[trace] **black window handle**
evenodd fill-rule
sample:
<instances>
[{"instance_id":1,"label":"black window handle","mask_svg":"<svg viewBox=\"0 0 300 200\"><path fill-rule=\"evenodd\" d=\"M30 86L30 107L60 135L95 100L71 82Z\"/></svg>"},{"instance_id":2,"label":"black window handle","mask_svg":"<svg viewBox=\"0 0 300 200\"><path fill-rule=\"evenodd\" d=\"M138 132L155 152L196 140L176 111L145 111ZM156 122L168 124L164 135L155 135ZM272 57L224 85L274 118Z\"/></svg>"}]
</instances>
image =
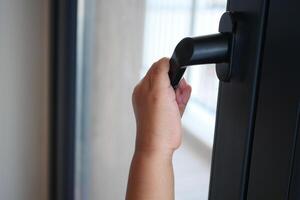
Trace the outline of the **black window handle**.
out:
<instances>
[{"instance_id":1,"label":"black window handle","mask_svg":"<svg viewBox=\"0 0 300 200\"><path fill-rule=\"evenodd\" d=\"M201 64L217 63L216 70L218 78L222 81L229 81L231 74L231 58L234 41L234 28L233 13L227 12L222 15L220 22L219 29L220 33L198 37L189 38L191 37L182 39L177 45L170 60L170 66L169 75L172 87L176 88L185 71L187 66Z\"/></svg>"}]
</instances>

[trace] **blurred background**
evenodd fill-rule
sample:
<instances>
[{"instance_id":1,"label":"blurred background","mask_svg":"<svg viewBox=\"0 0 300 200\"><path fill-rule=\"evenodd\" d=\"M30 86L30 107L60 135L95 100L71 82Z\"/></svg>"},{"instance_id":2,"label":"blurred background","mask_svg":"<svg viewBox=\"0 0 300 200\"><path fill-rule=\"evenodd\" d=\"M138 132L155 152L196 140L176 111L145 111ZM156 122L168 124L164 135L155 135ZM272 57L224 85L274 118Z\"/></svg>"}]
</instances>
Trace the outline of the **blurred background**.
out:
<instances>
[{"instance_id":1,"label":"blurred background","mask_svg":"<svg viewBox=\"0 0 300 200\"><path fill-rule=\"evenodd\" d=\"M86 199L123 199L126 191L127 178L135 141L135 122L131 104L131 94L134 86L141 79L153 62L164 56L170 57L177 43L184 37L203 35L217 32L219 19L226 8L226 0L113 0L79 0L78 23L78 81L78 99L76 157L76 196L77 200ZM175 187L176 199L180 200L207 199L208 193L216 107L218 88L218 82L213 65L190 67L185 76L193 88L192 97L183 119L184 136L182 147L176 152L174 157Z\"/></svg>"},{"instance_id":2,"label":"blurred background","mask_svg":"<svg viewBox=\"0 0 300 200\"><path fill-rule=\"evenodd\" d=\"M36 200L47 199L48 193L48 148L49 126L49 37L49 2L46 0L31 0L27 1L13 0L0 0L0 95L0 184L0 199L19 200Z\"/></svg>"},{"instance_id":3,"label":"blurred background","mask_svg":"<svg viewBox=\"0 0 300 200\"><path fill-rule=\"evenodd\" d=\"M135 122L131 102L131 93L136 83L141 79L153 62L164 56L170 57L177 43L184 37L203 35L217 32L219 20L226 7L226 0L78 0L77 25L77 42L76 113L75 192L76 200L117 200L124 199L129 168L133 152L135 137ZM49 165L49 126L49 75L51 70L50 49L50 0L0 0L0 90L1 94L0 115L1 138L0 143L0 199L19 200L48 199ZM185 76L193 88L192 97L183 118L184 137L182 147L174 154L175 187L176 199L180 200L207 199L208 192L216 106L218 89L218 82L213 65L189 67Z\"/></svg>"}]
</instances>

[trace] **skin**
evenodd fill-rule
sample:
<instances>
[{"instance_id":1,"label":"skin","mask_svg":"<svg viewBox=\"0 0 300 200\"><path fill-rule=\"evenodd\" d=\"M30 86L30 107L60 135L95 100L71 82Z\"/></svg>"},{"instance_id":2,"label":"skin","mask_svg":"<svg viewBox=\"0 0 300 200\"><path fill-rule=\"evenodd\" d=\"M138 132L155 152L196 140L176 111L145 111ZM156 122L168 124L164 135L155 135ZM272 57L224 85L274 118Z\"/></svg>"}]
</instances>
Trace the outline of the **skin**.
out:
<instances>
[{"instance_id":1,"label":"skin","mask_svg":"<svg viewBox=\"0 0 300 200\"><path fill-rule=\"evenodd\" d=\"M184 79L181 80L178 87L175 91L172 87L168 76L169 66L169 58L162 58L151 66L145 77L138 83L133 92L132 96L132 100L136 121L136 141L135 150L132 161L129 176L127 189L126 200L174 200L174 179L172 161L174 151L179 148L182 138L181 118L191 94L191 86L187 84Z\"/></svg>"}]
</instances>

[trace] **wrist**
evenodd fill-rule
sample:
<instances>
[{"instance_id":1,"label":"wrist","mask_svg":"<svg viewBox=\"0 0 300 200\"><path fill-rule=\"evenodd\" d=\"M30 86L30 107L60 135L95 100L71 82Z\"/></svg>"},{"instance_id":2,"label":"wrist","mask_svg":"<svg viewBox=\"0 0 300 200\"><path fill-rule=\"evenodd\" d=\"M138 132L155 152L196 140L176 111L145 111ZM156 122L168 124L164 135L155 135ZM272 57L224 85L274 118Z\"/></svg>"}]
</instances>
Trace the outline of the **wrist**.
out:
<instances>
[{"instance_id":1,"label":"wrist","mask_svg":"<svg viewBox=\"0 0 300 200\"><path fill-rule=\"evenodd\" d=\"M155 149L149 148L137 148L137 146L134 153L134 157L140 157L151 158L163 160L172 160L173 155L174 151L174 150L169 149L165 148L157 149L156 147Z\"/></svg>"},{"instance_id":2,"label":"wrist","mask_svg":"<svg viewBox=\"0 0 300 200\"><path fill-rule=\"evenodd\" d=\"M175 150L178 149L181 143L181 134L167 134L163 132L155 133L154 132L148 133L145 131L139 131L141 132L137 132L136 138L135 151L138 152L150 154L159 154L167 156L172 156ZM168 135L172 135L171 137Z\"/></svg>"}]
</instances>

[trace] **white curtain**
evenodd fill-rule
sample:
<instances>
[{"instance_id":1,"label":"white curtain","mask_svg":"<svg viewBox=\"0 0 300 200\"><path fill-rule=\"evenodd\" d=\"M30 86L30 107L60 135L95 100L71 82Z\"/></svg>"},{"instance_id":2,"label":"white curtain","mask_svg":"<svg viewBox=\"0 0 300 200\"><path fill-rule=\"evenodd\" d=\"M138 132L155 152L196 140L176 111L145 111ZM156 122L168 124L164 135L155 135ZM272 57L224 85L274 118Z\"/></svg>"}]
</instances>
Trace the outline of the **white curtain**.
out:
<instances>
[{"instance_id":1,"label":"white curtain","mask_svg":"<svg viewBox=\"0 0 300 200\"><path fill-rule=\"evenodd\" d=\"M94 32L91 45L92 59L90 70L89 86L88 111L89 126L83 134L88 134L87 140L81 146L85 163L81 163L83 177L81 181L81 189L85 188L86 191L81 192L81 199L86 199L97 200L101 199L108 200L119 200L125 198L127 179L129 168L134 147L135 133L135 122L131 102L131 95L134 85L139 81L139 75L142 65L144 18L144 1L140 0L96 0L94 4L95 8L95 13L92 22ZM86 16L90 13L85 13Z\"/></svg>"}]
</instances>

